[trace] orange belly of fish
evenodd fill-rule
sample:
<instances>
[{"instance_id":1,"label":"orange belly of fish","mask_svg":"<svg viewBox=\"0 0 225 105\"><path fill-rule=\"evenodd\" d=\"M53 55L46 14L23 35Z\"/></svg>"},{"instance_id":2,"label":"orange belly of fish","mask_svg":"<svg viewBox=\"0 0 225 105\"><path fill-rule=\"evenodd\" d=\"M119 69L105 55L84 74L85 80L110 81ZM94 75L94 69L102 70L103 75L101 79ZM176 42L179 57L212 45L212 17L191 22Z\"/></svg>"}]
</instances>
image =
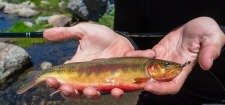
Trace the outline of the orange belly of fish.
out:
<instances>
[{"instance_id":1,"label":"orange belly of fish","mask_svg":"<svg viewBox=\"0 0 225 105\"><path fill-rule=\"evenodd\" d=\"M122 89L122 90L127 92L131 91L142 90L144 87L145 83L141 83L143 84L128 84L122 85L124 84L116 85L106 85L96 86L92 86L90 87L94 87L96 90L104 92L110 92L112 89L117 88ZM73 85L74 89L79 90L77 91L82 91L87 87L89 86L85 86Z\"/></svg>"}]
</instances>

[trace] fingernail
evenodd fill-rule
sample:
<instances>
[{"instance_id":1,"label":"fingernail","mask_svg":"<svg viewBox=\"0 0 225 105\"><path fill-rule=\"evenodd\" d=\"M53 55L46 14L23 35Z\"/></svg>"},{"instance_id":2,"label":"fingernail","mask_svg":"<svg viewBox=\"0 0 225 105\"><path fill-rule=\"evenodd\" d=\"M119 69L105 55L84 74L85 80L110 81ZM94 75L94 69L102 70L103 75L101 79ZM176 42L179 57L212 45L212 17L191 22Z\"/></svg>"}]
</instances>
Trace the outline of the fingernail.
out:
<instances>
[{"instance_id":1,"label":"fingernail","mask_svg":"<svg viewBox=\"0 0 225 105\"><path fill-rule=\"evenodd\" d=\"M214 59L212 56L210 59L211 63L213 63Z\"/></svg>"},{"instance_id":2,"label":"fingernail","mask_svg":"<svg viewBox=\"0 0 225 105\"><path fill-rule=\"evenodd\" d=\"M77 96L79 93L75 88L74 91Z\"/></svg>"},{"instance_id":3,"label":"fingernail","mask_svg":"<svg viewBox=\"0 0 225 105\"><path fill-rule=\"evenodd\" d=\"M210 65L209 63L208 68L205 69L209 70L213 64L213 60L214 60L212 56L211 58L209 58Z\"/></svg>"},{"instance_id":4,"label":"fingernail","mask_svg":"<svg viewBox=\"0 0 225 105\"><path fill-rule=\"evenodd\" d=\"M65 91L61 91L61 93L65 96L69 96L71 94L69 92Z\"/></svg>"},{"instance_id":5,"label":"fingernail","mask_svg":"<svg viewBox=\"0 0 225 105\"><path fill-rule=\"evenodd\" d=\"M124 94L120 94L120 95L115 98L118 99L123 99L121 98L125 95Z\"/></svg>"}]
</instances>

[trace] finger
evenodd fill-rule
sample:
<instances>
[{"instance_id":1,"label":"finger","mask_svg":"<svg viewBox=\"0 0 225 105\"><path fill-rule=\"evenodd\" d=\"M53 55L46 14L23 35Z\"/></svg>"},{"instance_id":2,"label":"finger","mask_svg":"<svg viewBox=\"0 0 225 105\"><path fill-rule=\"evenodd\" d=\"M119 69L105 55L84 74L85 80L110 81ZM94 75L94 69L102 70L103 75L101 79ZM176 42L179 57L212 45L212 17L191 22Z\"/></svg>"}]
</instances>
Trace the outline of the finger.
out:
<instances>
[{"instance_id":1,"label":"finger","mask_svg":"<svg viewBox=\"0 0 225 105\"><path fill-rule=\"evenodd\" d=\"M120 98L124 95L124 91L118 88L115 88L111 90L111 92L112 96L116 98Z\"/></svg>"},{"instance_id":2,"label":"finger","mask_svg":"<svg viewBox=\"0 0 225 105\"><path fill-rule=\"evenodd\" d=\"M167 82L157 83L152 81L148 81L144 88L144 89L152 93L159 95L176 94L174 93L177 93L180 89L180 87L178 87L176 82L175 81Z\"/></svg>"},{"instance_id":3,"label":"finger","mask_svg":"<svg viewBox=\"0 0 225 105\"><path fill-rule=\"evenodd\" d=\"M202 48L199 53L198 60L200 65L202 69L207 70L209 70L213 64L213 60L217 58L219 56L220 52L221 51L212 46L206 46Z\"/></svg>"},{"instance_id":4,"label":"finger","mask_svg":"<svg viewBox=\"0 0 225 105\"><path fill-rule=\"evenodd\" d=\"M101 95L101 93L94 88L92 87L88 87L84 89L83 92L88 98L93 99L98 99Z\"/></svg>"},{"instance_id":5,"label":"finger","mask_svg":"<svg viewBox=\"0 0 225 105\"><path fill-rule=\"evenodd\" d=\"M60 88L61 93L64 98L67 99L76 99L80 97L81 96L78 91L74 89L71 85L62 85Z\"/></svg>"},{"instance_id":6,"label":"finger","mask_svg":"<svg viewBox=\"0 0 225 105\"><path fill-rule=\"evenodd\" d=\"M60 83L54 78L50 77L45 80L46 82L47 87L53 89L53 90L57 90L57 89L60 85Z\"/></svg>"},{"instance_id":7,"label":"finger","mask_svg":"<svg viewBox=\"0 0 225 105\"><path fill-rule=\"evenodd\" d=\"M75 26L73 27L57 27L46 30L45 30L43 34L44 38L45 38L51 41L57 41L69 39L73 38L80 39L82 38L83 31L79 26Z\"/></svg>"},{"instance_id":8,"label":"finger","mask_svg":"<svg viewBox=\"0 0 225 105\"><path fill-rule=\"evenodd\" d=\"M155 53L154 50L149 49L147 50L141 50L131 51L125 54L125 56L132 57L130 56L137 57L141 57L139 56L143 57L154 58L155 57Z\"/></svg>"}]
</instances>

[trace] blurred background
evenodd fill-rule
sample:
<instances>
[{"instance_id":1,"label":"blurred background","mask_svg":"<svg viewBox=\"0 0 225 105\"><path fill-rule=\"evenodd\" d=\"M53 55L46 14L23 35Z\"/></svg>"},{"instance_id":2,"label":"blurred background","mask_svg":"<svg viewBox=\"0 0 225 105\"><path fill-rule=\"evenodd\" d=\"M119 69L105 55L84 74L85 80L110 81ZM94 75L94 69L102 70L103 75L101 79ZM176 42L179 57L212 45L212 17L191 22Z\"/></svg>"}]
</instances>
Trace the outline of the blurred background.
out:
<instances>
[{"instance_id":1,"label":"blurred background","mask_svg":"<svg viewBox=\"0 0 225 105\"><path fill-rule=\"evenodd\" d=\"M93 101L88 99L84 97L80 99L76 100L66 100L61 97L60 93L56 94L52 97L49 96L53 91L47 89L44 83L33 88L25 93L21 95L16 94L17 89L26 78L26 73L30 71L41 70L45 69L52 66L61 64L70 59L74 54L79 43L73 39L60 42L48 42L42 38L0 38L0 105L69 105L73 104L78 105L135 105L138 99L139 91L135 92L126 93L122 99L113 99L110 94L106 94L102 96L99 100ZM0 33L5 33L35 32L42 32L47 29L53 27L68 27L73 26L80 22L84 22L93 21L99 24L105 25L113 29L114 11L114 0L0 0Z\"/></svg>"}]
</instances>

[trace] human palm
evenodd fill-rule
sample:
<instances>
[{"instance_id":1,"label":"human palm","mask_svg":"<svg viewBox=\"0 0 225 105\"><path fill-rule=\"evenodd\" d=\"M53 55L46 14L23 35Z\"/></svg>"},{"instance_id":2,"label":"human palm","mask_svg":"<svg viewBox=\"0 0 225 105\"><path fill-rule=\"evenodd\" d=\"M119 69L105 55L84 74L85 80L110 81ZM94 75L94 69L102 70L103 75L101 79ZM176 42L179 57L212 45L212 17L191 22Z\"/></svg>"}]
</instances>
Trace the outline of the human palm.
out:
<instances>
[{"instance_id":1,"label":"human palm","mask_svg":"<svg viewBox=\"0 0 225 105\"><path fill-rule=\"evenodd\" d=\"M73 38L78 39L80 44L79 45L76 53L72 59L68 62L73 62L88 61L94 59L100 58L119 57L123 56L128 52L134 50L134 48L130 42L124 37L119 35L106 26L89 23L81 23L72 27L65 27L49 29L48 30L44 32L44 37L49 40L51 41L55 41L69 39Z\"/></svg>"},{"instance_id":2,"label":"human palm","mask_svg":"<svg viewBox=\"0 0 225 105\"><path fill-rule=\"evenodd\" d=\"M213 63L213 60L217 58L219 56L221 48L222 48L225 42L225 39L224 34L220 29L218 25L213 19L206 17L201 17L195 19L180 27L172 31L167 35L156 45L151 49L155 51L155 57L158 59L162 59L172 61L179 63L186 63L187 61L191 61L191 63L185 66L180 74L173 80L169 82L156 83L150 81L145 87L145 89L156 94L174 94L178 92L197 61L198 61L202 69L209 70Z\"/></svg>"}]
</instances>

